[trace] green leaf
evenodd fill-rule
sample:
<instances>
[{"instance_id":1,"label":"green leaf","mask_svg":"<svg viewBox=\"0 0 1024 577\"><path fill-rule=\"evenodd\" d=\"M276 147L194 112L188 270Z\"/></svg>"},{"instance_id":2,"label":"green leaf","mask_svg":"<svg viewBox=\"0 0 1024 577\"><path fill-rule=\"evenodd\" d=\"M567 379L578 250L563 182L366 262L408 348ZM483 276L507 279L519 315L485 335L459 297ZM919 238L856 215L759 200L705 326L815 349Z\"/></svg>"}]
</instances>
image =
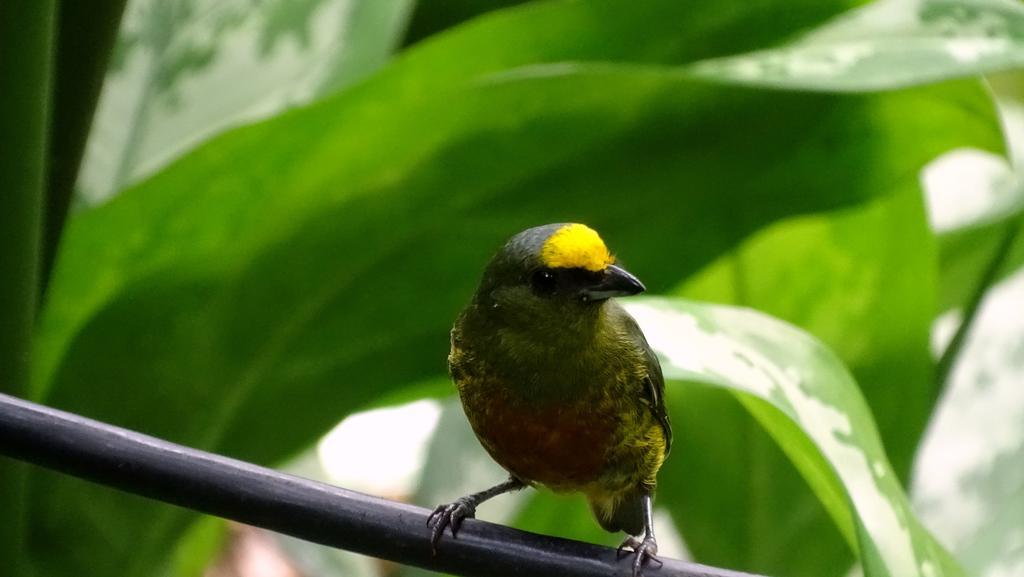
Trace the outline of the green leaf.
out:
<instances>
[{"instance_id":1,"label":"green leaf","mask_svg":"<svg viewBox=\"0 0 1024 577\"><path fill-rule=\"evenodd\" d=\"M1024 228L1024 189L1017 174L1008 166L1003 158L972 151L962 151L948 155L937 161L926 171L924 182L929 195L933 224L938 236L941 279L937 313L966 306L979 291L983 292L989 287L980 285L1003 239L1011 230ZM1024 264L1024 240L1018 238L996 267L994 280L1004 278Z\"/></svg>"},{"instance_id":2,"label":"green leaf","mask_svg":"<svg viewBox=\"0 0 1024 577\"><path fill-rule=\"evenodd\" d=\"M218 139L138 188L73 221L38 341L53 382L37 381L37 394L54 405L193 445L264 463L276 462L302 447L342 415L407 382L442 372L451 318L467 298L487 255L511 232L542 221L583 220L603 231L613 246L631 246L630 264L653 288L667 287L766 222L790 214L860 202L914 171L930 157L959 142L994 143L998 133L933 89L878 97L844 98L735 90L692 82L671 71L614 69L506 79L402 109L353 111L343 97ZM36 477L37 532L81 550L81 560L100 552L126 576L153 564L182 523L170 509L154 519L149 507L132 508L72 481ZM81 508L120 507L121 516L98 516L109 531L146 535L145 542L118 550L90 542L72 521ZM911 109L931 111L935 125L925 140L911 123L889 123ZM665 246L688 246L687 261L669 259ZM970 84L943 89L956 95L979 94ZM728 209L741 203L751 208L744 220ZM783 128L791 136L780 144L775 136ZM710 148L700 135L719 135Z\"/></svg>"},{"instance_id":3,"label":"green leaf","mask_svg":"<svg viewBox=\"0 0 1024 577\"><path fill-rule=\"evenodd\" d=\"M415 5L403 43L407 45L416 43L432 35L470 19L494 10L526 3L529 0L421 0Z\"/></svg>"},{"instance_id":4,"label":"green leaf","mask_svg":"<svg viewBox=\"0 0 1024 577\"><path fill-rule=\"evenodd\" d=\"M457 90L492 74L520 67L550 64L609 62L676 65L777 44L852 7L864 4L864 0L768 0L751 3L740 0L705 1L682 3L669 0L649 0L627 3L617 0L592 0L585 2L556 0L536 2L493 12L416 45L370 82L365 94L372 96L366 106L394 107L440 93Z\"/></svg>"},{"instance_id":5,"label":"green leaf","mask_svg":"<svg viewBox=\"0 0 1024 577\"><path fill-rule=\"evenodd\" d=\"M286 133L291 144L277 148L296 153L266 169L248 162L245 170L233 165L223 177L251 179L254 197L276 188L264 185L280 176L280 162L299 163L297 149L327 126L353 132L345 171L362 168L360 134L338 121L362 123L362 129L372 135L377 118L394 109L399 119L426 96L439 97L446 91L460 90L493 73L530 64L572 61L600 61L683 62L777 41L854 3L848 1L788 3L784 18L778 16L774 1L754 6L744 2L684 5L667 0L626 7L617 0L603 0L585 3L550 2L502 12L417 47L373 79L346 96L319 127L307 121L271 127L270 133ZM218 251L226 236L203 230L207 221L229 221L252 202L244 194L226 201L234 204L212 216L186 215L179 230L165 229L157 238L142 232L137 241L161 245L140 247L144 252L157 253L158 258L137 259L134 246L113 247L103 242L90 250L112 253L108 258L124 263L117 269L158 269L159 254L209 251L212 244ZM79 330L86 315L95 314L97 306L133 272L107 269L106 287L95 286L75 298L88 304L64 311L59 296L50 301L62 325L59 336L43 335L43 340L56 339L41 346L46 357L37 367L33 382L45 388L67 343L62 341ZM291 210L295 193L289 193L277 208ZM263 157L263 140L251 153L253 158ZM967 89L971 101L983 102L980 93ZM312 126L314 134L306 134L304 130L290 124ZM762 26L760 19L770 16L774 26ZM248 185L236 181L231 187L244 190ZM371 172L352 175L365 179L373 176ZM195 182L187 186L208 188L206 183ZM251 141L259 127L245 133ZM221 27L234 23L234 19L224 18ZM226 226L227 232L242 230ZM807 124L796 130L809 130Z\"/></svg>"},{"instance_id":6,"label":"green leaf","mask_svg":"<svg viewBox=\"0 0 1024 577\"><path fill-rule=\"evenodd\" d=\"M884 451L869 410L853 378L831 351L804 331L754 310L663 298L646 298L627 305L660 357L668 380L700 382L730 390L785 451L850 541L856 544L866 576L951 576L963 574L916 518ZM677 489L670 486L661 488L662 493Z\"/></svg>"},{"instance_id":7,"label":"green leaf","mask_svg":"<svg viewBox=\"0 0 1024 577\"><path fill-rule=\"evenodd\" d=\"M94 205L154 172L214 133L271 115L351 85L383 65L399 41L413 0L267 0L253 3L245 0L132 0L129 4L119 36L115 62L107 76L78 184L80 196Z\"/></svg>"},{"instance_id":8,"label":"green leaf","mask_svg":"<svg viewBox=\"0 0 1024 577\"><path fill-rule=\"evenodd\" d=\"M512 79L477 86L459 96L467 113L456 113L447 102L431 101L387 111L365 108L365 91L223 137L141 188L133 197L81 216L75 223L59 272L63 279L50 298L39 336L40 354L34 377L35 396L42 398L71 341L103 305L123 289L168 266L187 267L190 275L204 276L204 263L238 252L232 263L248 258L246 245L260 251L265 239L311 216L301 214L341 202L376 203L359 190L404 189L392 182L375 182L381 174L410 179L424 171L421 158L453 156L485 172L454 175L471 191L503 181L536 193L522 175L532 173L545 179L539 186L584 188L594 179L598 192L637 189L695 222L689 234L678 236L694 247L685 270L691 271L748 231L785 214L828 208L870 197L877 188L913 172L935 154L960 143L999 148L995 123L961 107L962 100L983 101L983 94L969 84L879 97L836 98L764 93L703 86L665 71L579 71L545 77ZM701 226L703 215L731 202L744 202L755 216L750 223L731 218L714 228ZM459 143L473 139L505 145L516 161L499 167ZM542 193L512 204L526 214L559 214ZM659 192L675 183L695 191L721 189L722 197L665 197ZM550 134L553 156L545 158L529 147L555 128L570 131ZM573 205L581 216L613 213L596 201ZM593 164L616 181L578 174L577 167ZM764 180L755 184L732 173L737 162ZM711 150L698 142L699 134L723 134ZM497 116L503 105L530 106L505 117ZM778 130L786 130L794 137L780 146L773 139ZM659 259L655 243L646 240L642 254ZM107 243L113 229L128 235L123 243ZM185 203L195 189L210 191L205 197ZM729 132L740 126L751 126L751 135ZM608 88L608 95L574 92ZM788 195L794 202L783 204L775 194ZM586 114L603 122L587 126ZM630 162L647 169L634 174ZM903 119L921 118L921 126ZM432 193L429 182L417 185ZM216 277L233 271L213 270ZM495 244L501 234L487 236ZM945 117L938 130L931 125Z\"/></svg>"},{"instance_id":9,"label":"green leaf","mask_svg":"<svg viewBox=\"0 0 1024 577\"><path fill-rule=\"evenodd\" d=\"M988 289L984 284L987 270L994 265L992 280L1003 279L1024 265L1024 180L1021 176L1024 165L1024 76L1017 71L987 76L987 81L997 104L1008 143L1008 158L994 157L978 151L960 151L952 153L935 162L925 173L925 184L933 216L933 224L940 238L941 286L939 312L966 307ZM999 247L1007 236L1016 234L1016 239L1001 256ZM993 264L993 259L998 257L1002 261Z\"/></svg>"},{"instance_id":10,"label":"green leaf","mask_svg":"<svg viewBox=\"0 0 1024 577\"><path fill-rule=\"evenodd\" d=\"M1020 177L1024 147L1024 112L1020 73L1014 72L988 78L1001 112L1011 150L1012 170L1004 164L976 162L970 175L982 174L966 218L961 215L942 230L943 286L949 308L962 306L962 311L950 312L936 321L936 346L943 351L941 364L949 371L946 389L915 464L913 499L925 522L952 551L971 574L990 576L1020 574L1024 569L1024 548L1020 537L1024 534L1024 472L1019 465L1024 457L1024 399L1021 388L1024 326L1018 313L1024 294L1024 279L1019 268L1024 259L1024 191ZM939 173L929 188L946 194L937 195L936 207L955 206L956 192Z\"/></svg>"},{"instance_id":11,"label":"green leaf","mask_svg":"<svg viewBox=\"0 0 1024 577\"><path fill-rule=\"evenodd\" d=\"M666 396L675 432L673 453L660 471L656 506L666 508L682 533L693 556L704 563L772 575L781 574L793 577L839 575L847 574L854 555L851 542L845 540L819 499L809 490L807 483L779 447L743 406L726 391L704 387L671 386ZM815 547L793 552L793 543L813 542ZM817 454L811 450L804 453L806 458ZM839 508L833 514L843 514Z\"/></svg>"},{"instance_id":12,"label":"green leaf","mask_svg":"<svg viewBox=\"0 0 1024 577\"><path fill-rule=\"evenodd\" d=\"M935 241L927 222L921 193L916 181L895 182L890 195L863 206L831 213L789 219L759 232L734 251L686 282L678 292L681 296L752 307L801 327L823 341L851 368L871 408L899 477L906 480L918 439L933 408L928 400L934 388L930 338L937 278Z\"/></svg>"},{"instance_id":13,"label":"green leaf","mask_svg":"<svg viewBox=\"0 0 1024 577\"><path fill-rule=\"evenodd\" d=\"M1024 264L1024 211L972 226L944 233L939 237L941 250L943 299L939 310L949 310L965 306L974 292L979 290L984 291L987 287L979 285L984 277L984 271L999 252L998 248L1007 235L1013 234L1015 239L1007 252L1002 258L993 280L1004 278L1016 271Z\"/></svg>"},{"instance_id":14,"label":"green leaf","mask_svg":"<svg viewBox=\"0 0 1024 577\"><path fill-rule=\"evenodd\" d=\"M214 517L204 517L189 528L184 534L175 549L165 577L199 577L203 576L209 563L223 550L229 538L228 524L225 520Z\"/></svg>"},{"instance_id":15,"label":"green leaf","mask_svg":"<svg viewBox=\"0 0 1024 577\"><path fill-rule=\"evenodd\" d=\"M887 192L940 152L962 144L998 150L999 133L984 92L973 81L885 95L833 96L759 91L705 83L672 68L649 65L579 64L503 72L507 67L566 60L688 61L747 42L776 40L840 8L816 2L798 5L773 28L758 25L773 6L758 4L752 13L710 2L687 8L668 0L636 7L618 2L557 2L498 13L424 43L381 74L338 96L216 138L104 206L82 213L72 220L39 333L33 397L86 415L259 463L276 463L294 454L347 413L443 372L451 321L470 293L488 256L510 233L540 222L581 220L597 227L653 289L662 291L724 253L749 233L781 217L859 204ZM184 513L40 473L33 477L33 553L42 558L50 542L66 543L67 557L47 559L48 575L77 574L86 566L131 577L152 572L190 521ZM139 541L111 541L103 535L143 535Z\"/></svg>"},{"instance_id":16,"label":"green leaf","mask_svg":"<svg viewBox=\"0 0 1024 577\"><path fill-rule=\"evenodd\" d=\"M1019 272L989 290L954 369L948 389L930 427L916 464L913 488L914 502L924 521L955 554L970 574L979 576L1020 575L1024 570L1024 548L1020 537L1024 534L1024 410L1024 392L1020 387L1024 374L1024 319L1019 313L1024 296L1024 275ZM958 320L944 317L937 323L939 335L948 334Z\"/></svg>"},{"instance_id":17,"label":"green leaf","mask_svg":"<svg viewBox=\"0 0 1024 577\"><path fill-rule=\"evenodd\" d=\"M40 292L45 292L71 202L87 140L107 68L127 0L113 0L101 3L66 2L60 6L58 17L52 110L50 124L49 162L47 179L40 281Z\"/></svg>"},{"instance_id":18,"label":"green leaf","mask_svg":"<svg viewBox=\"0 0 1024 577\"><path fill-rule=\"evenodd\" d=\"M824 341L852 369L873 411L898 476L905 479L919 438L929 415L935 388L929 342L936 271L934 243L916 181L895 182L892 196L853 209L791 219L766 228L686 282L678 295L752 307L793 323ZM688 434L680 434L680 455L701 454L712 462L694 467L684 460L669 460L661 476L665 480L694 487L666 497L678 522L683 524L691 550L703 561L718 565L730 560L736 567L765 574L844 575L852 559L847 547L783 454L764 435L743 409L720 395L687 391L672 405ZM817 545L813 556L792 548L792 542L813 539ZM728 483L721 483L719 469L735 472Z\"/></svg>"},{"instance_id":19,"label":"green leaf","mask_svg":"<svg viewBox=\"0 0 1024 577\"><path fill-rule=\"evenodd\" d=\"M850 14L845 14L792 45L699 63L694 69L700 75L741 83L790 89L838 91L871 91L898 88L1016 68L1024 64L1024 6L1011 0L881 0Z\"/></svg>"}]
</instances>

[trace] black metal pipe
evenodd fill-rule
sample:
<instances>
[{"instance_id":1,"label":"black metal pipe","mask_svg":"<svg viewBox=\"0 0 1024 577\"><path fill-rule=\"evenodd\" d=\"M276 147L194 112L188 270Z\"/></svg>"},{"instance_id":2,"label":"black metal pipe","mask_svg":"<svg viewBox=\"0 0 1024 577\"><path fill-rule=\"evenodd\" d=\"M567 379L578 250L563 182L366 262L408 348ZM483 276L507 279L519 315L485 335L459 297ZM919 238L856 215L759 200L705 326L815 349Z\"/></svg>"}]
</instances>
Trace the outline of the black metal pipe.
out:
<instances>
[{"instance_id":1,"label":"black metal pipe","mask_svg":"<svg viewBox=\"0 0 1024 577\"><path fill-rule=\"evenodd\" d=\"M415 566L456 575L488 577L547 575L589 577L631 574L631 558L616 559L615 549L527 532L477 520L466 520L455 540L448 535L439 543L437 555L431 555L426 509L377 498L172 443L23 400L0 394L0 454L143 496L322 544ZM747 574L664 558L663 565L649 564L643 573L648 577L755 577Z\"/></svg>"}]
</instances>

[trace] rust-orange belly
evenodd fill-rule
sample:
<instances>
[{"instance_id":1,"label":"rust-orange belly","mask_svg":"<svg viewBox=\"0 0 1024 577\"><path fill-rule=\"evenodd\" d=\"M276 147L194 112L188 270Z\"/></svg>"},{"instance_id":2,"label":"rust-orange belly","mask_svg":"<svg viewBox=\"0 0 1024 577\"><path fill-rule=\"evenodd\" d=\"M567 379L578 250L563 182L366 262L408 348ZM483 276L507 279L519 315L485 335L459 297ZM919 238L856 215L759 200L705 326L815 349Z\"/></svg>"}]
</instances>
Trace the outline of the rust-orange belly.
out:
<instances>
[{"instance_id":1,"label":"rust-orange belly","mask_svg":"<svg viewBox=\"0 0 1024 577\"><path fill-rule=\"evenodd\" d=\"M528 482L538 482L555 489L577 489L598 480L606 464L607 449L613 441L615 417L601 414L595 407L580 403L570 406L561 405L541 408L510 404L499 398L487 399L485 407L466 406L466 412L481 442L495 460L516 477Z\"/></svg>"}]
</instances>

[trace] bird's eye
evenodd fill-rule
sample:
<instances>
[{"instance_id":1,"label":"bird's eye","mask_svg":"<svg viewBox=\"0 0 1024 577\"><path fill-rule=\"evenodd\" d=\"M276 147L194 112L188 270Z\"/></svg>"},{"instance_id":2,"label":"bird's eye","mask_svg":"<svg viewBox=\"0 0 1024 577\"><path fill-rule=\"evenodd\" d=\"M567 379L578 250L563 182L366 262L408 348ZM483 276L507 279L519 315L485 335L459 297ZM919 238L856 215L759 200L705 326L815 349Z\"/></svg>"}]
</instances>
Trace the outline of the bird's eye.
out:
<instances>
[{"instance_id":1,"label":"bird's eye","mask_svg":"<svg viewBox=\"0 0 1024 577\"><path fill-rule=\"evenodd\" d=\"M557 280L556 275L550 270L546 269L542 269L535 272L531 278L531 284L533 291L537 294L544 296L550 295L554 293L557 287Z\"/></svg>"}]
</instances>

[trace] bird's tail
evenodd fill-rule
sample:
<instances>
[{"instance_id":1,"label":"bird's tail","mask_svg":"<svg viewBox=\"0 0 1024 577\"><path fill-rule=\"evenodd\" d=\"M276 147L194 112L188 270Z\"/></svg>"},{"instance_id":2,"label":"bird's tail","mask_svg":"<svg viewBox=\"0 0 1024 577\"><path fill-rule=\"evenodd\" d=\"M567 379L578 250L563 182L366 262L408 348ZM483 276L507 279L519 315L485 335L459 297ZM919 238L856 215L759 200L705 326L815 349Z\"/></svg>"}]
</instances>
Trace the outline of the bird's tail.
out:
<instances>
[{"instance_id":1,"label":"bird's tail","mask_svg":"<svg viewBox=\"0 0 1024 577\"><path fill-rule=\"evenodd\" d=\"M622 531L630 535L639 535L643 533L644 527L642 494L638 488L625 493L607 494L592 494L587 496L592 511L602 528L610 532Z\"/></svg>"}]
</instances>

